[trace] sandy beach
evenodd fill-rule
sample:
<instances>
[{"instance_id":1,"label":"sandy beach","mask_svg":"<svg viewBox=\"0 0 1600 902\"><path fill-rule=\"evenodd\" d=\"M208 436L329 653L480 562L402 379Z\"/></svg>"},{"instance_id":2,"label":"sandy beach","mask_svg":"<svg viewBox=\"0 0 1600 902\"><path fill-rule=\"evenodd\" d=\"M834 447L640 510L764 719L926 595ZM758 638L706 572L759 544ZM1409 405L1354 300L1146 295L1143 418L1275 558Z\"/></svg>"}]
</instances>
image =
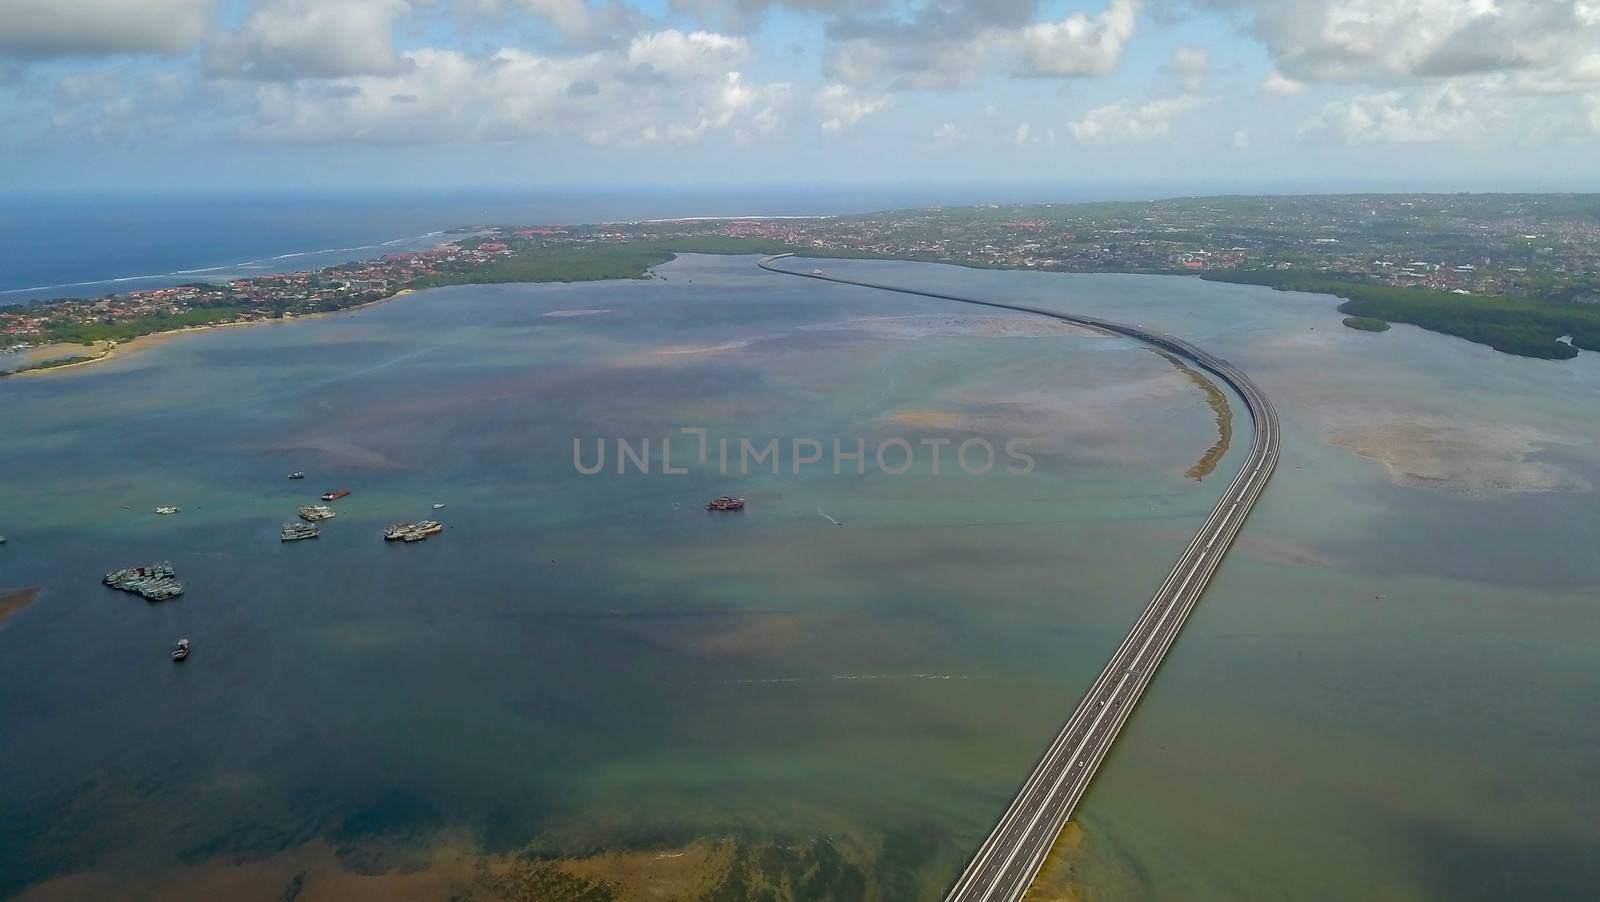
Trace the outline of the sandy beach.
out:
<instances>
[{"instance_id":1,"label":"sandy beach","mask_svg":"<svg viewBox=\"0 0 1600 902\"><path fill-rule=\"evenodd\" d=\"M14 376L38 376L96 364L112 359L146 351L179 336L221 329L266 325L282 326L367 309L413 293L414 289L403 289L382 299L338 310L278 318L239 321L187 327L144 335L123 341L101 341L89 346L63 343L55 343L30 349L21 355L21 366L31 366L51 360L82 356L86 359L56 366L0 374Z\"/></svg>"}]
</instances>

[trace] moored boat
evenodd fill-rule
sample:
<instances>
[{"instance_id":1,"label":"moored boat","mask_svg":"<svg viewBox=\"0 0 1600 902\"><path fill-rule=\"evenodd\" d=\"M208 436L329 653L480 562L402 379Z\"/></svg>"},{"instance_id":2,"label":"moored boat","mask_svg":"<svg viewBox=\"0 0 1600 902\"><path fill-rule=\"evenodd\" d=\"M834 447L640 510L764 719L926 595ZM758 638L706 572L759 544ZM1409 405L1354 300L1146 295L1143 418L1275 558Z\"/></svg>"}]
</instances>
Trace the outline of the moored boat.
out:
<instances>
[{"instance_id":1,"label":"moored boat","mask_svg":"<svg viewBox=\"0 0 1600 902\"><path fill-rule=\"evenodd\" d=\"M293 473L289 474L287 478L291 480L300 480L305 478L305 473L298 471Z\"/></svg>"},{"instance_id":2,"label":"moored boat","mask_svg":"<svg viewBox=\"0 0 1600 902\"><path fill-rule=\"evenodd\" d=\"M351 494L350 490L346 489L340 489L332 491L326 492L321 495L321 500L325 502L329 502L341 499Z\"/></svg>"},{"instance_id":3,"label":"moored boat","mask_svg":"<svg viewBox=\"0 0 1600 902\"><path fill-rule=\"evenodd\" d=\"M728 496L721 496L708 503L707 510L718 512L741 511L745 508L745 499Z\"/></svg>"},{"instance_id":4,"label":"moored boat","mask_svg":"<svg viewBox=\"0 0 1600 902\"><path fill-rule=\"evenodd\" d=\"M170 563L163 562L155 564L112 571L104 576L103 583L112 588L137 594L151 601L162 601L177 597L185 592L183 584L177 580L174 569Z\"/></svg>"},{"instance_id":5,"label":"moored boat","mask_svg":"<svg viewBox=\"0 0 1600 902\"><path fill-rule=\"evenodd\" d=\"M190 655L191 645L189 638L181 638L169 654L173 661L181 661L185 659Z\"/></svg>"},{"instance_id":6,"label":"moored boat","mask_svg":"<svg viewBox=\"0 0 1600 902\"><path fill-rule=\"evenodd\" d=\"M318 538L320 534L320 529L314 523L306 522L304 523L285 523L282 528L281 539L286 542Z\"/></svg>"},{"instance_id":7,"label":"moored boat","mask_svg":"<svg viewBox=\"0 0 1600 902\"><path fill-rule=\"evenodd\" d=\"M384 537L385 541L396 541L411 542L422 541L442 531L444 526L437 521L425 520L414 523L397 523L385 528Z\"/></svg>"}]
</instances>

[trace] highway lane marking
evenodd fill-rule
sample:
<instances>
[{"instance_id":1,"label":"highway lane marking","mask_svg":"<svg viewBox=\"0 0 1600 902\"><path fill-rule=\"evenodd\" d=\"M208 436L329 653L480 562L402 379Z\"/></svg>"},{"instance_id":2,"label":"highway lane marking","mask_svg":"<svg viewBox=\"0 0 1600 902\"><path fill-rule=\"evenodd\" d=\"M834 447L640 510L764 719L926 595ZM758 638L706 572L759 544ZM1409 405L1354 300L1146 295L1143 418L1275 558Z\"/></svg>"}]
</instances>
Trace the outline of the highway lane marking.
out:
<instances>
[{"instance_id":1,"label":"highway lane marking","mask_svg":"<svg viewBox=\"0 0 1600 902\"><path fill-rule=\"evenodd\" d=\"M1249 458L1224 495L1236 498L1225 507L1220 500L1081 702L1049 747L946 897L948 902L971 892L980 882L987 885L982 898L993 898L998 882L1027 849L1028 870L1003 893L1003 898L1018 899L1028 890L1054 840L1137 704L1223 560L1227 544L1238 534L1281 456L1278 447L1280 427L1276 410L1242 370L1186 341L1138 326L1130 327L1093 317L1068 314L1046 309L780 269L770 262L795 256L794 252L764 258L758 265L771 271L871 289L1040 315L1152 344L1185 355L1226 382L1245 402L1256 433ZM1037 833L1038 822L1060 791L1065 776L1081 774L1060 809L1055 831L1048 838ZM1038 792L1050 774L1062 768L1061 753L1075 736L1084 736L1042 799ZM1095 769L1079 758L1085 746L1098 741ZM993 860L1003 844L1013 847L996 875ZM1120 699L1130 678L1138 685L1130 698ZM1142 660L1159 639L1160 650L1148 664ZM1111 679L1122 668L1126 672L1107 695ZM1101 733L1108 715L1115 713L1109 730ZM1189 587L1203 570L1204 574L1192 592ZM1220 542L1225 547L1221 553L1212 553ZM1020 820L1033 810L1025 826Z\"/></svg>"},{"instance_id":2,"label":"highway lane marking","mask_svg":"<svg viewBox=\"0 0 1600 902\"><path fill-rule=\"evenodd\" d=\"M1162 602L1163 613L1151 631L1136 630L1128 636L1131 641L1141 635L1146 636L1137 653L1133 655L1133 666L1127 670L1106 701L1114 701L1121 692L1127 681L1137 674L1147 674L1153 678L1153 672L1159 665L1159 660L1146 667L1139 667L1140 661L1149 649L1152 642L1165 634L1163 627L1174 611L1200 568L1210 558L1206 552L1194 558L1177 590ZM1066 772L1055 780L1045 798L1035 802L1031 801L1037 790L1036 785L1027 794L1028 798L1018 798L1029 810L1037 810L1023 831L1025 836L1033 831L1050 798L1058 792L1065 776L1076 770L1084 769L1075 766L1085 745L1094 739L1094 734L1107 713L1113 710L1125 710L1126 706L1119 707L1108 704L1098 706L1099 712L1089 726L1090 735L1080 742L1073 754L1066 762ZM995 851L991 849L983 858L983 863L972 862L979 867L974 877L989 878L994 872L991 860ZM998 876L1002 876L1015 860L1017 854L1021 849L1019 843L1013 843L1018 847L1001 863ZM1036 770L1034 778L1061 768L1059 761L1051 761L1051 767ZM997 829L992 837L1015 832L1015 824L1009 824L1003 830ZM1181 620L1187 617L1187 609L1171 635L1174 639L1181 628ZM991 891L995 889L996 879L983 879ZM978 881L970 880L962 882L970 884ZM1221 536L1213 536L1213 545L1216 538ZM962 887L963 894L968 888ZM1036 782L1030 778L1030 784ZM1013 811L1019 810L1013 805Z\"/></svg>"},{"instance_id":3,"label":"highway lane marking","mask_svg":"<svg viewBox=\"0 0 1600 902\"><path fill-rule=\"evenodd\" d=\"M1083 748L1094 738L1093 729L1104 717L1107 709L1103 709L1091 727L1091 735L1085 738L1076 748L1068 763L1076 761ZM1054 782L1048 795L1053 796L1067 776L1078 769L1068 766ZM998 876L1002 876L1015 858L1020 847L1013 850L1001 864ZM1027 827L1024 831L1024 836L1032 832L1043 812L1042 803L1039 811L1031 818ZM1124 675L1113 694L1113 698L1119 693L1131 675ZM992 880L989 887L993 888Z\"/></svg>"},{"instance_id":4,"label":"highway lane marking","mask_svg":"<svg viewBox=\"0 0 1600 902\"><path fill-rule=\"evenodd\" d=\"M1111 659L1116 666L1109 666L1090 688L1078 710L1063 728L1041 758L1041 765L1059 756L1061 747L1071 741L1070 737L1081 732L1083 718L1105 703L1091 704L1104 694L1104 683L1118 669L1122 669L1120 661L1125 658L1128 647L1146 633L1151 616L1161 609L1163 622L1175 598L1169 597L1168 588L1182 570L1183 562L1191 558L1201 540L1211 533L1215 544L1216 527L1225 526L1227 521L1216 523L1220 509L1215 511L1173 568L1166 581ZM994 839L1010 832L1014 820L1021 815L1020 805L1037 790L1037 785L1049 770L1039 765L1014 797L1013 802L967 867L974 878L982 874L970 871L973 866L992 857ZM1193 577L1194 567L1190 567L1179 593ZM1136 662L1148 645L1133 656ZM958 882L958 890L962 885L973 881L965 879Z\"/></svg>"},{"instance_id":5,"label":"highway lane marking","mask_svg":"<svg viewBox=\"0 0 1600 902\"><path fill-rule=\"evenodd\" d=\"M1033 831L1048 802L1059 790L1066 776L1078 768L1074 766L1078 760L1084 747L1095 738L1094 734L1105 715L1113 709L1108 705L1101 708L1088 729L1090 734L1080 743L1066 762L1066 771L1054 781L1047 795L1035 805L1039 810L1030 820L1024 831L1024 836ZM1143 657L1150 645L1162 632L1162 626L1177 608L1169 603L1153 630L1145 639L1134 659L1135 667L1126 672L1110 695L1110 699L1116 699L1129 679L1143 670L1137 666L1138 660ZM1203 555L1193 561L1178 592L1179 596L1187 587L1202 564L1207 560ZM1009 868L1020 848L1016 848L1002 863L999 868L1001 876ZM994 882L990 881L991 890Z\"/></svg>"}]
</instances>

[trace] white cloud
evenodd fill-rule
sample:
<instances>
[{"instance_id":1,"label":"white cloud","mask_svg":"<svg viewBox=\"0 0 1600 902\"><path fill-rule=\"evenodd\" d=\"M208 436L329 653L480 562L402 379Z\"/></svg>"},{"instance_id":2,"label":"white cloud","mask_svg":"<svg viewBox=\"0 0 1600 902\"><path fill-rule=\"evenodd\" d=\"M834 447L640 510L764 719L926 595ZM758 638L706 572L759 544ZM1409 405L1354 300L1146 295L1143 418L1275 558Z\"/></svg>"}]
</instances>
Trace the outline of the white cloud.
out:
<instances>
[{"instance_id":1,"label":"white cloud","mask_svg":"<svg viewBox=\"0 0 1600 902\"><path fill-rule=\"evenodd\" d=\"M29 58L65 56L182 52L194 46L203 36L217 0L0 0L0 54Z\"/></svg>"},{"instance_id":2,"label":"white cloud","mask_svg":"<svg viewBox=\"0 0 1600 902\"><path fill-rule=\"evenodd\" d=\"M1252 145L1252 140L1250 134L1244 130L1236 130L1233 135L1231 143L1234 149L1241 151L1249 150Z\"/></svg>"},{"instance_id":3,"label":"white cloud","mask_svg":"<svg viewBox=\"0 0 1600 902\"><path fill-rule=\"evenodd\" d=\"M1302 137L1329 137L1347 145L1424 143L1452 140L1470 140L1486 128L1485 112L1462 84L1448 83L1441 86L1410 94L1394 91L1360 95L1324 105L1320 112L1301 128Z\"/></svg>"},{"instance_id":4,"label":"white cloud","mask_svg":"<svg viewBox=\"0 0 1600 902\"><path fill-rule=\"evenodd\" d=\"M394 26L411 12L413 0L340 0L334 4L317 0L268 0L248 16L240 28L217 36L207 50L207 68L210 74L229 78L283 80L306 77L319 78L396 73L404 63L393 47Z\"/></svg>"},{"instance_id":5,"label":"white cloud","mask_svg":"<svg viewBox=\"0 0 1600 902\"><path fill-rule=\"evenodd\" d=\"M1273 70L1265 79L1261 87L1266 93L1278 96L1291 96L1304 93L1307 89L1305 84L1287 77L1277 70Z\"/></svg>"},{"instance_id":6,"label":"white cloud","mask_svg":"<svg viewBox=\"0 0 1600 902\"><path fill-rule=\"evenodd\" d=\"M1186 45L1180 45L1173 50L1163 68L1166 73L1181 80L1190 91L1200 90L1210 72L1211 60L1209 51L1205 48Z\"/></svg>"},{"instance_id":7,"label":"white cloud","mask_svg":"<svg viewBox=\"0 0 1600 902\"><path fill-rule=\"evenodd\" d=\"M760 24L771 9L782 7L804 13L839 14L843 13L858 14L877 10L887 5L889 0L671 0L669 7L673 12L685 14L724 29L740 32L752 31Z\"/></svg>"},{"instance_id":8,"label":"white cloud","mask_svg":"<svg viewBox=\"0 0 1600 902\"><path fill-rule=\"evenodd\" d=\"M828 71L835 80L857 85L903 89L951 90L970 88L992 73L1004 72L1027 77L1086 77L1107 75L1116 68L1135 29L1139 0L1111 0L1099 14L1076 12L1059 21L1035 22L1037 0L941 0L921 6L910 18L837 19L829 27Z\"/></svg>"},{"instance_id":9,"label":"white cloud","mask_svg":"<svg viewBox=\"0 0 1600 902\"><path fill-rule=\"evenodd\" d=\"M1009 142L1019 147L1027 145L1031 140L1031 126L1028 122L1022 121L1017 127L1013 133L1009 138Z\"/></svg>"},{"instance_id":10,"label":"white cloud","mask_svg":"<svg viewBox=\"0 0 1600 902\"><path fill-rule=\"evenodd\" d=\"M643 16L619 0L597 3L586 0L454 0L454 8L461 17L468 20L500 18L510 9L524 11L548 23L572 46L595 47L616 43L642 30L646 24Z\"/></svg>"},{"instance_id":11,"label":"white cloud","mask_svg":"<svg viewBox=\"0 0 1600 902\"><path fill-rule=\"evenodd\" d=\"M1097 16L1075 13L1060 21L1029 25L1021 30L1022 60L1021 73L1030 75L1072 77L1105 75L1114 70L1120 61L1124 47L1135 31L1138 0L1111 0L1106 9Z\"/></svg>"},{"instance_id":12,"label":"white cloud","mask_svg":"<svg viewBox=\"0 0 1600 902\"><path fill-rule=\"evenodd\" d=\"M835 134L854 126L862 120L887 108L891 102L887 96L880 95L864 96L848 86L834 83L825 86L816 94L815 105L821 117L820 128L824 133Z\"/></svg>"},{"instance_id":13,"label":"white cloud","mask_svg":"<svg viewBox=\"0 0 1600 902\"><path fill-rule=\"evenodd\" d=\"M1418 78L1446 78L1474 74L1505 73L1542 83L1590 82L1588 89L1600 88L1600 61L1590 70L1588 61L1600 46L1600 20L1594 0L1196 0L1204 6L1246 12L1249 31L1264 43L1282 73L1293 80L1312 82L1403 82Z\"/></svg>"},{"instance_id":14,"label":"white cloud","mask_svg":"<svg viewBox=\"0 0 1600 902\"><path fill-rule=\"evenodd\" d=\"M745 39L702 31L686 33L675 29L635 37L627 47L625 61L632 73L638 76L662 75L675 76L706 73L746 59L749 47Z\"/></svg>"},{"instance_id":15,"label":"white cloud","mask_svg":"<svg viewBox=\"0 0 1600 902\"><path fill-rule=\"evenodd\" d=\"M158 72L138 77L124 70L67 75L56 83L56 107L49 120L49 127L61 135L97 140L121 139L169 131L178 126L178 106L184 95L183 82L170 72Z\"/></svg>"},{"instance_id":16,"label":"white cloud","mask_svg":"<svg viewBox=\"0 0 1600 902\"><path fill-rule=\"evenodd\" d=\"M986 33L959 39L934 41L926 44L862 37L835 42L829 49L826 62L829 75L837 81L860 86L885 86L901 90L954 90L974 86L984 75L994 51L992 36Z\"/></svg>"},{"instance_id":17,"label":"white cloud","mask_svg":"<svg viewBox=\"0 0 1600 902\"><path fill-rule=\"evenodd\" d=\"M967 135L964 129L952 122L944 122L934 129L931 138L933 146L942 148L955 147L965 143Z\"/></svg>"},{"instance_id":18,"label":"white cloud","mask_svg":"<svg viewBox=\"0 0 1600 902\"><path fill-rule=\"evenodd\" d=\"M248 135L282 141L415 143L445 141L510 141L562 137L598 145L686 144L720 132L740 141L780 130L792 92L788 83L752 83L733 67L747 55L744 40L715 34L670 31L638 36L627 48L552 58L509 47L480 58L454 50L424 49L401 54L406 64L395 74L357 76L334 80L263 84L255 90L256 116Z\"/></svg>"},{"instance_id":19,"label":"white cloud","mask_svg":"<svg viewBox=\"0 0 1600 902\"><path fill-rule=\"evenodd\" d=\"M87 73L75 73L62 77L56 84L56 96L59 106L72 107L103 100L119 95L123 79L121 73L110 71Z\"/></svg>"},{"instance_id":20,"label":"white cloud","mask_svg":"<svg viewBox=\"0 0 1600 902\"><path fill-rule=\"evenodd\" d=\"M1159 99L1140 104L1122 102L1103 106L1090 111L1084 118L1070 123L1068 128L1080 143L1105 145L1143 142L1170 134L1172 121L1178 116L1202 106L1209 101L1205 98L1189 95L1176 97Z\"/></svg>"}]
</instances>

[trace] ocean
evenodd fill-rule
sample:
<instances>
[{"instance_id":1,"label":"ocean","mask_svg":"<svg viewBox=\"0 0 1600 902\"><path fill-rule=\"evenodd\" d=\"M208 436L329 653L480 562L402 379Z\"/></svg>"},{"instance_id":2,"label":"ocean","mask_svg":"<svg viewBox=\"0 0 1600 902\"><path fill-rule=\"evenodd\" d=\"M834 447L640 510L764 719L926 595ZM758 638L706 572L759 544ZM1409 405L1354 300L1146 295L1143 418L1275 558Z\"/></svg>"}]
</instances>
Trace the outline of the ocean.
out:
<instances>
[{"instance_id":1,"label":"ocean","mask_svg":"<svg viewBox=\"0 0 1600 902\"><path fill-rule=\"evenodd\" d=\"M1033 183L684 187L607 186L509 190L134 192L0 194L0 305L64 297L97 297L122 291L308 269L433 245L444 230L482 224L575 224L705 216L840 215L946 204L1039 203L1158 198L1192 191L1190 184L1150 183L1040 184ZM1281 189L1308 190L1308 185L1280 185ZM1241 190L1240 186L1217 185L1215 190Z\"/></svg>"},{"instance_id":2,"label":"ocean","mask_svg":"<svg viewBox=\"0 0 1600 902\"><path fill-rule=\"evenodd\" d=\"M832 187L685 189L590 188L513 191L195 193L187 194L0 195L0 305L61 297L93 297L129 290L313 268L431 246L446 229L483 224L572 224L702 216L777 215L836 215L941 203L979 203L1023 200L1040 189L1020 186ZM1045 195L1075 198L1099 194L1084 188L1059 187ZM1131 187L1098 191L1137 191Z\"/></svg>"}]
</instances>

